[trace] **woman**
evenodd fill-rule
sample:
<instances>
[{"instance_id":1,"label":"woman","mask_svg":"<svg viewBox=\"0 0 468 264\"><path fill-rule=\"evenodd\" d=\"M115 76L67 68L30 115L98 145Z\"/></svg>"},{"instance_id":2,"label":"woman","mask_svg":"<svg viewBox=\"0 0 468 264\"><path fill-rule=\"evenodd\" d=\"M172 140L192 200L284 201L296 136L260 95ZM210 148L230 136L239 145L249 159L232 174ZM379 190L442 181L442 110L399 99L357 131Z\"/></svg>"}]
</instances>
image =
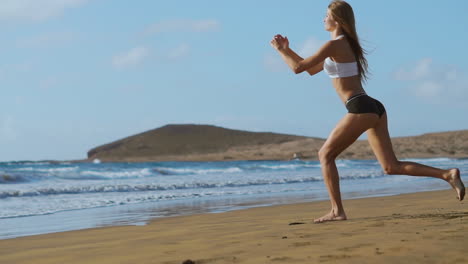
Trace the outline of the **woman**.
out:
<instances>
[{"instance_id":1,"label":"woman","mask_svg":"<svg viewBox=\"0 0 468 264\"><path fill-rule=\"evenodd\" d=\"M339 177L335 161L336 157L349 146L358 139L361 134L367 131L368 140L373 151L386 174L392 174L418 176L427 176L442 179L449 183L456 190L460 202L464 198L465 188L461 179L459 170L456 168L444 170L416 163L397 160L392 147L387 125L387 116L384 106L378 101L368 96L364 90L362 84L367 78L367 61L364 56L365 52L360 45L355 26L354 14L350 5L343 1L332 1L328 7L327 14L324 20L325 28L331 35L331 40L324 44L313 56L303 59L290 49L288 38L277 34L271 41L271 45L279 52L283 59L296 74L306 71L311 75L316 74L323 70L330 76L334 87L348 111L344 117L336 126L318 153L324 179L331 201L331 212L315 220L315 223L347 219L342 203L339 184Z\"/></svg>"}]
</instances>

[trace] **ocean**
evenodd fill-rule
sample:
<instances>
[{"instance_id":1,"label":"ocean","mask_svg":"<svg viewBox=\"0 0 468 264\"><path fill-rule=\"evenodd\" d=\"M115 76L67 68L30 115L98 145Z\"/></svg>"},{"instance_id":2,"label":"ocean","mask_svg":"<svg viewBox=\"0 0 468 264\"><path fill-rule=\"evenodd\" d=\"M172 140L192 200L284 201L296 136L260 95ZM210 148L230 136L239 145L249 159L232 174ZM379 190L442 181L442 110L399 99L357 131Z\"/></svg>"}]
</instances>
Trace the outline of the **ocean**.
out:
<instances>
[{"instance_id":1,"label":"ocean","mask_svg":"<svg viewBox=\"0 0 468 264\"><path fill-rule=\"evenodd\" d=\"M292 161L237 161L215 162L159 162L137 163L100 163L40 162L24 161L0 163L0 239L98 227L121 225L144 225L153 218L204 213L214 213L253 207L323 200L329 199L322 177L320 163L316 161ZM376 160L337 160L337 166L339 170L342 195L344 199L381 196L423 191L451 189L447 183L438 179L395 175L385 175ZM434 158L436 159L406 159L428 165L446 169L458 166L466 183L468 171L468 159ZM326 212L317 212L318 217Z\"/></svg>"}]
</instances>

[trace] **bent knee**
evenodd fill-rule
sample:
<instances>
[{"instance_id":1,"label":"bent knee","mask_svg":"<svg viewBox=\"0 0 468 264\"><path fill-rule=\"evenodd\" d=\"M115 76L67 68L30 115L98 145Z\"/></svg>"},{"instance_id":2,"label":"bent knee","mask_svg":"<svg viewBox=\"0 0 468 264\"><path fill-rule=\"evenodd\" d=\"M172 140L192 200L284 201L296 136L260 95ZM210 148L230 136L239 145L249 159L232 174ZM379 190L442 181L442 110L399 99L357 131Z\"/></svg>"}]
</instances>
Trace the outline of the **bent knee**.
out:
<instances>
[{"instance_id":1,"label":"bent knee","mask_svg":"<svg viewBox=\"0 0 468 264\"><path fill-rule=\"evenodd\" d=\"M383 169L385 174L390 175L400 174L400 163L398 162L394 163L392 163L383 165L382 167Z\"/></svg>"},{"instance_id":2,"label":"bent knee","mask_svg":"<svg viewBox=\"0 0 468 264\"><path fill-rule=\"evenodd\" d=\"M321 163L325 163L334 161L335 160L337 156L332 149L326 148L321 148L318 152L318 157Z\"/></svg>"}]
</instances>

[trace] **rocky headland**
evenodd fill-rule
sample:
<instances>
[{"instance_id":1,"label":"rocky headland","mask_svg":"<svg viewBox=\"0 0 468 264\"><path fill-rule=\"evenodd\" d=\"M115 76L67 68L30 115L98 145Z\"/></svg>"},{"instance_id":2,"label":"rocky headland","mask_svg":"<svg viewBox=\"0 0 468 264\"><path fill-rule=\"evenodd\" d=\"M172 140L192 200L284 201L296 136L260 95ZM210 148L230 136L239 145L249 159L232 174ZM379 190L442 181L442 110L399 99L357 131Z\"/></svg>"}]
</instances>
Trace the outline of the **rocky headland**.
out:
<instances>
[{"instance_id":1,"label":"rocky headland","mask_svg":"<svg viewBox=\"0 0 468 264\"><path fill-rule=\"evenodd\" d=\"M91 149L88 153L88 161L98 159L105 162L137 162L160 161L215 161L238 160L288 160L294 158L298 158L310 160L318 159L317 154L325 139L319 138L264 132L252 132L229 129L208 125L184 125L168 125L125 138ZM468 130L446 132L432 133L415 136L392 138L393 147L398 158L430 158L435 157L468 158ZM338 157L341 159L376 159L367 141L368 140L358 140Z\"/></svg>"}]
</instances>

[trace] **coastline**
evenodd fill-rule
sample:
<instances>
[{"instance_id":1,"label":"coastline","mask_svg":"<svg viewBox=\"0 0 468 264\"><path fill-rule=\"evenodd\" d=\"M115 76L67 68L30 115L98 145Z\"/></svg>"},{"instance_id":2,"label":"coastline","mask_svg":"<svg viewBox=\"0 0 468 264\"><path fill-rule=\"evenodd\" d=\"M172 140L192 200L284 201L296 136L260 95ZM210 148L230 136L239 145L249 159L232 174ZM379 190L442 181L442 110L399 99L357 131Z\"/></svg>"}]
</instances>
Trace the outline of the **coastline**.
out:
<instances>
[{"instance_id":1,"label":"coastline","mask_svg":"<svg viewBox=\"0 0 468 264\"><path fill-rule=\"evenodd\" d=\"M465 253L468 240L468 217L466 201L457 202L453 190L444 190L388 196L344 200L344 204L349 218L347 221L321 224L312 224L312 219L320 216L329 210L329 201L322 201L261 207L211 214L213 213L153 219L147 226L115 226L0 240L0 263L181 263L188 258L198 263L296 263L318 262L361 263L393 263L397 262L416 263L465 263L468 259ZM293 225L289 223L304 223Z\"/></svg>"}]
</instances>

